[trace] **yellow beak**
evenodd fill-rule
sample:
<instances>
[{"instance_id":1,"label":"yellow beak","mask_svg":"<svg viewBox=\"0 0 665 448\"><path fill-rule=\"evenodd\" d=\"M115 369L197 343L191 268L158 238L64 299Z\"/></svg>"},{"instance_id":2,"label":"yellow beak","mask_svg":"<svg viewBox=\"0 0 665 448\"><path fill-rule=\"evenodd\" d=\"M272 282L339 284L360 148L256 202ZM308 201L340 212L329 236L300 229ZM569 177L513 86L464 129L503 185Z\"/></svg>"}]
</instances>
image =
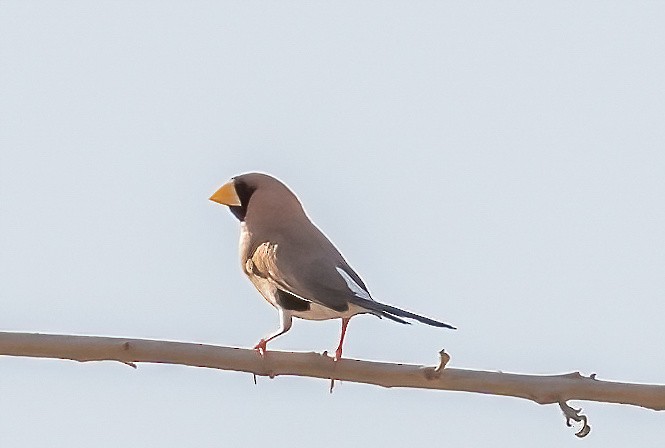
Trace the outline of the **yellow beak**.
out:
<instances>
[{"instance_id":1,"label":"yellow beak","mask_svg":"<svg viewBox=\"0 0 665 448\"><path fill-rule=\"evenodd\" d=\"M236 192L233 179L218 189L209 199L220 204L230 206L241 206L241 202Z\"/></svg>"}]
</instances>

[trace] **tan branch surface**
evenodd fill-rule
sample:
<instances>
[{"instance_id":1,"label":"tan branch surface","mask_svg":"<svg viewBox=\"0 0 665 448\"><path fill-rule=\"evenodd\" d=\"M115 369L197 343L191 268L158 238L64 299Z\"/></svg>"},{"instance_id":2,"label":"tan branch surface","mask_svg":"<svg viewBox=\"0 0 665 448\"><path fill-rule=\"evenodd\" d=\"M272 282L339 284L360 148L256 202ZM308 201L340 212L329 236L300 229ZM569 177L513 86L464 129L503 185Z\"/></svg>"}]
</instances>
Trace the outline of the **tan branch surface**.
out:
<instances>
[{"instance_id":1,"label":"tan branch surface","mask_svg":"<svg viewBox=\"0 0 665 448\"><path fill-rule=\"evenodd\" d=\"M650 385L600 381L593 375L584 378L579 372L546 376L470 370L445 367L450 357L442 351L439 366L425 366L345 359L335 362L327 354L268 351L263 358L255 350L199 344L136 339L0 332L0 355L65 359L79 361L116 360L132 366L140 362L185 365L245 372L271 377L289 375L348 381L390 387L404 387L469 392L516 397L530 400L540 404L559 404L568 420L584 421L584 428L577 434L582 436L589 432L585 417L565 403L569 400L580 400L626 404L657 410L665 410L665 385Z\"/></svg>"}]
</instances>

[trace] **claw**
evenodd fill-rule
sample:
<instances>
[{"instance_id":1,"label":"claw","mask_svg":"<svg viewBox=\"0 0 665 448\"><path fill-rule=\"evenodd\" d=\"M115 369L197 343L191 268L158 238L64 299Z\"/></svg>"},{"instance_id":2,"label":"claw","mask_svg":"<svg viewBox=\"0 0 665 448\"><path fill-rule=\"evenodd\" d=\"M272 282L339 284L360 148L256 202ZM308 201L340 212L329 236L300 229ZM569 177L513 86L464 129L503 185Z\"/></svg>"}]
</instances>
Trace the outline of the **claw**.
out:
<instances>
[{"instance_id":1,"label":"claw","mask_svg":"<svg viewBox=\"0 0 665 448\"><path fill-rule=\"evenodd\" d=\"M265 339L261 339L254 347L254 350L257 350L262 357L266 355L265 354L267 350L267 342Z\"/></svg>"}]
</instances>

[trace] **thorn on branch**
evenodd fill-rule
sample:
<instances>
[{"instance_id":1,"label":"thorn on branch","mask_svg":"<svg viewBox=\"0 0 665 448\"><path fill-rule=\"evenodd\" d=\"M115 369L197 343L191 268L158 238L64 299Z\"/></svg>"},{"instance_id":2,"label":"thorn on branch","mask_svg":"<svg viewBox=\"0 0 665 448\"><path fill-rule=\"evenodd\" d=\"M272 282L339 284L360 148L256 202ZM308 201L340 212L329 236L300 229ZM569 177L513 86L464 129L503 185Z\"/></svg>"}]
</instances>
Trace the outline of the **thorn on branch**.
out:
<instances>
[{"instance_id":1,"label":"thorn on branch","mask_svg":"<svg viewBox=\"0 0 665 448\"><path fill-rule=\"evenodd\" d=\"M332 395L335 384L335 379L334 375L330 378L330 382L329 393ZM333 363L333 368L332 366L333 374L336 369L338 361L334 358L330 357L328 358L331 359ZM324 355L327 356L327 352L324 351Z\"/></svg>"},{"instance_id":2,"label":"thorn on branch","mask_svg":"<svg viewBox=\"0 0 665 448\"><path fill-rule=\"evenodd\" d=\"M128 366L134 368L132 369L137 369L137 365L136 364L132 362L119 360L119 362L120 362Z\"/></svg>"},{"instance_id":3,"label":"thorn on branch","mask_svg":"<svg viewBox=\"0 0 665 448\"><path fill-rule=\"evenodd\" d=\"M450 360L450 355L445 352L445 349L442 349L439 353L439 364L434 368L429 367L424 369L425 377L428 379L436 379L440 377L447 364Z\"/></svg>"},{"instance_id":4,"label":"thorn on branch","mask_svg":"<svg viewBox=\"0 0 665 448\"><path fill-rule=\"evenodd\" d=\"M582 438L586 436L590 433L591 429L590 425L588 424L587 417L581 413L582 409L575 409L570 406L564 401L560 401L559 405L564 414L566 418L566 424L568 427L572 427L571 419L577 422L582 422L583 426L575 435L580 438Z\"/></svg>"},{"instance_id":5,"label":"thorn on branch","mask_svg":"<svg viewBox=\"0 0 665 448\"><path fill-rule=\"evenodd\" d=\"M435 370L436 373L440 374L450 360L450 355L445 352L445 349L442 349L439 353L439 363Z\"/></svg>"}]
</instances>

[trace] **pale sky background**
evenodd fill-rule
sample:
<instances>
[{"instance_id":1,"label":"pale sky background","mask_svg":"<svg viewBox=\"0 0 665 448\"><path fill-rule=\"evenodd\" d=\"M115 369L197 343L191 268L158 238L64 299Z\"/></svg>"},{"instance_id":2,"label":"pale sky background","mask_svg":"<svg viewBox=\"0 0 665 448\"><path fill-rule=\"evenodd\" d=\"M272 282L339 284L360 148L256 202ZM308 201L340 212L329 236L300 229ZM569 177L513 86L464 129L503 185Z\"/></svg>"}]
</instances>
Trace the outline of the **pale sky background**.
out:
<instances>
[{"instance_id":1,"label":"pale sky background","mask_svg":"<svg viewBox=\"0 0 665 448\"><path fill-rule=\"evenodd\" d=\"M0 13L0 329L10 331L150 338L249 347L277 326L277 314L242 275L237 256L238 223L228 210L206 199L234 174L257 170L277 175L297 192L311 217L331 238L370 287L374 298L456 324L456 333L421 325L403 326L366 315L352 319L345 348L347 357L434 365L439 348L448 350L454 367L545 374L575 371L617 381L665 383L663 304L665 284L665 2L305 2L89 1L45 2L1 0ZM330 396L327 381L282 377L253 384L251 375L166 365L140 365L136 371L118 363L86 363L37 359L0 358L0 447L234 446L490 446L586 447L663 446L665 414L628 406L570 402L585 409L594 430L586 440L578 442L556 406L540 406L524 400L459 393L394 389L343 383ZM271 345L278 350L335 350L340 323L296 321L292 330Z\"/></svg>"}]
</instances>

